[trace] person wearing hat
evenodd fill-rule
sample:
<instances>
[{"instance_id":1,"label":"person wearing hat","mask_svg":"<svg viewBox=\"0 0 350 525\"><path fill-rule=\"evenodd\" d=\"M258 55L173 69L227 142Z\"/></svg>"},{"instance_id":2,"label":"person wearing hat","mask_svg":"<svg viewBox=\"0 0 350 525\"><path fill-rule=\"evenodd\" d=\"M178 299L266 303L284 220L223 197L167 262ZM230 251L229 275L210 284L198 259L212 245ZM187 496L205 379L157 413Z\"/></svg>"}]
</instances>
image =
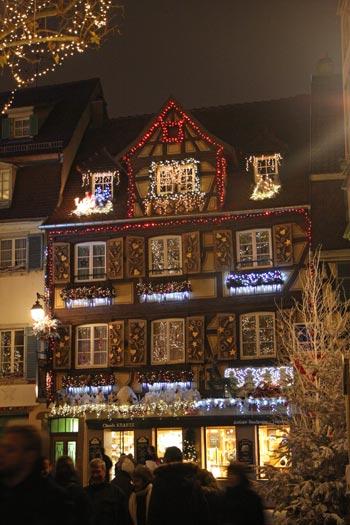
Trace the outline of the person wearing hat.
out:
<instances>
[{"instance_id":1,"label":"person wearing hat","mask_svg":"<svg viewBox=\"0 0 350 525\"><path fill-rule=\"evenodd\" d=\"M133 472L132 477L134 488L134 492L130 494L129 503L129 512L131 519L133 525L146 525L148 518L149 503L150 501L152 489L152 475L148 468L141 464L136 466Z\"/></svg>"}]
</instances>

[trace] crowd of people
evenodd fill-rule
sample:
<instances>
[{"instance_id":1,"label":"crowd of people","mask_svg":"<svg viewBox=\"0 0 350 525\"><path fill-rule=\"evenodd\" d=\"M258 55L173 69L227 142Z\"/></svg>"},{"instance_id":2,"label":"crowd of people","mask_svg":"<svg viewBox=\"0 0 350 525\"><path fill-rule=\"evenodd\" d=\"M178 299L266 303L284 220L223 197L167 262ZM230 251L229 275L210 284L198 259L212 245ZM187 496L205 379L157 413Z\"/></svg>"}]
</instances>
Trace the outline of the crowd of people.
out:
<instances>
[{"instance_id":1,"label":"crowd of people","mask_svg":"<svg viewBox=\"0 0 350 525\"><path fill-rule=\"evenodd\" d=\"M142 464L136 464L132 456L122 454L115 466L114 478L110 481L111 461L102 448L90 462L90 474L88 486L83 487L72 459L67 455L57 459L54 471L51 471L48 459L42 457L40 435L34 427L17 425L6 428L0 447L0 507L3 515L14 525L189 525L264 525L263 501L251 487L243 465L238 463L231 463L228 467L227 485L224 490L220 489L213 475L195 463L184 462L181 450L176 446L167 447L162 463L158 460L154 447L149 447L147 456Z\"/></svg>"}]
</instances>

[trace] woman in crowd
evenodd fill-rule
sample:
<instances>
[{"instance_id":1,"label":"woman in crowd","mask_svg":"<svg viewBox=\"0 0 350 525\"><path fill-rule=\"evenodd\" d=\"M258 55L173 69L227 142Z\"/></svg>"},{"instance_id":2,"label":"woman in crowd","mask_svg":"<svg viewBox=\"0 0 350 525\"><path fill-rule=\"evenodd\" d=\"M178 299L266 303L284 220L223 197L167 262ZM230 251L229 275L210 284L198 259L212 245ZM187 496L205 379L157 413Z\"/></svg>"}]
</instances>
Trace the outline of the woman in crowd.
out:
<instances>
[{"instance_id":1,"label":"woman in crowd","mask_svg":"<svg viewBox=\"0 0 350 525\"><path fill-rule=\"evenodd\" d=\"M149 504L152 490L152 475L148 468L141 464L136 466L132 476L132 480L134 487L134 492L130 495L129 502L129 512L131 519L133 525L147 525Z\"/></svg>"}]
</instances>

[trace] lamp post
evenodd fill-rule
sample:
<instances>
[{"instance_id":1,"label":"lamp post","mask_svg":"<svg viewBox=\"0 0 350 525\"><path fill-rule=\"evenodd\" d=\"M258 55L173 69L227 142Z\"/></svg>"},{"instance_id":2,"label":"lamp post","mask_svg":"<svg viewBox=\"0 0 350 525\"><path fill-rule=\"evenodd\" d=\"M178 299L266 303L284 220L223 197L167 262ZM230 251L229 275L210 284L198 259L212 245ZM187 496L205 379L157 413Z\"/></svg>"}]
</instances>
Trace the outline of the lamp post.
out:
<instances>
[{"instance_id":1,"label":"lamp post","mask_svg":"<svg viewBox=\"0 0 350 525\"><path fill-rule=\"evenodd\" d=\"M36 292L37 298L31 309L31 315L32 319L34 322L38 322L42 320L45 316L45 312L43 307L40 302L40 299L45 300L45 296L42 295Z\"/></svg>"}]
</instances>

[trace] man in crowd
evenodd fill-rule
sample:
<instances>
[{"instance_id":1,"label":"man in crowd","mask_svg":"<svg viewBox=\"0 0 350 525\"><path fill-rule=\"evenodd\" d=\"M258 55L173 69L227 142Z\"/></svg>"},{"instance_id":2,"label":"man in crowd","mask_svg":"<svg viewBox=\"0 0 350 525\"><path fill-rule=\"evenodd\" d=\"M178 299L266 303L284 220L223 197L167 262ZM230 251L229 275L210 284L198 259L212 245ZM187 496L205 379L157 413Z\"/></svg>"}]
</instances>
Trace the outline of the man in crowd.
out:
<instances>
[{"instance_id":1,"label":"man in crowd","mask_svg":"<svg viewBox=\"0 0 350 525\"><path fill-rule=\"evenodd\" d=\"M89 502L90 507L91 525L127 525L128 521L128 515L126 498L121 490L115 485L110 484L106 478L106 465L102 458L96 458L90 461L90 476L89 485L84 488Z\"/></svg>"},{"instance_id":2,"label":"man in crowd","mask_svg":"<svg viewBox=\"0 0 350 525\"><path fill-rule=\"evenodd\" d=\"M1 513L6 522L16 525L60 525L64 523L72 523L67 520L67 512L68 506L66 493L49 478L42 476L41 452L42 444L40 435L35 427L27 425L18 425L6 427L0 446L0 503Z\"/></svg>"},{"instance_id":3,"label":"man in crowd","mask_svg":"<svg viewBox=\"0 0 350 525\"><path fill-rule=\"evenodd\" d=\"M149 506L148 521L148 525L190 525L209 525L210 522L208 505L197 479L201 467L194 463L184 463L182 452L178 447L173 446L167 448L165 452L164 459L165 464L157 467L154 471L154 476L153 487Z\"/></svg>"}]
</instances>

